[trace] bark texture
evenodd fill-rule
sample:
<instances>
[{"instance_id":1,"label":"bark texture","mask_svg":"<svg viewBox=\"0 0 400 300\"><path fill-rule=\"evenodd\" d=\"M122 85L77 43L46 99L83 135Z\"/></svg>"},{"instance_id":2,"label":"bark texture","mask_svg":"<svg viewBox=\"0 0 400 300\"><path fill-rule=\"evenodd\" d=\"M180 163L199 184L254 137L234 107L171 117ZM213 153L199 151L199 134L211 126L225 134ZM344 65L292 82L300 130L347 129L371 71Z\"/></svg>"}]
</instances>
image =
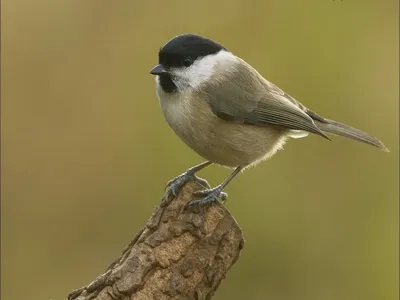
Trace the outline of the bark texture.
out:
<instances>
[{"instance_id":1,"label":"bark texture","mask_svg":"<svg viewBox=\"0 0 400 300\"><path fill-rule=\"evenodd\" d=\"M193 192L203 188L195 182L188 182L175 198L171 197L156 207L152 215L145 226L137 233L118 259L111 264L104 273L99 276L87 286L76 290L69 294L68 300L87 300L91 299L106 300L162 300L211 299L214 293L230 268L238 259L244 244L242 232L234 218L222 204L218 203L203 207L186 208L186 206L193 198Z\"/></svg>"}]
</instances>

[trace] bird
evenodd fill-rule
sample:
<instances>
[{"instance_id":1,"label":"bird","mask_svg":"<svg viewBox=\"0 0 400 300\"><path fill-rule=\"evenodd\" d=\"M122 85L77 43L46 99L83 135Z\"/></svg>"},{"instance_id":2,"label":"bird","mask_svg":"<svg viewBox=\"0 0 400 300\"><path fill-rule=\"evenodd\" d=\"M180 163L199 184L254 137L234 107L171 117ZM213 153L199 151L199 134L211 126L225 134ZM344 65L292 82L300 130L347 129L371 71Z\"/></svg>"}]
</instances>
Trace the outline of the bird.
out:
<instances>
[{"instance_id":1,"label":"bird","mask_svg":"<svg viewBox=\"0 0 400 300\"><path fill-rule=\"evenodd\" d=\"M195 193L195 197L188 205L203 205L217 201L226 201L227 195L223 190L234 177L247 168L255 165L273 156L290 139L303 138L312 133L330 141L328 134L346 137L374 146L388 152L388 148L378 139L358 129L321 116L308 108L261 75L254 67L219 43L209 38L190 33L184 33L173 37L160 48L158 54L158 64L150 70L150 74L155 75L156 94L166 122L181 140L206 161L190 168L180 175L168 182L166 196L175 195L186 182L194 180L206 188ZM196 173L214 163L234 170L218 187L210 188L207 181L197 176Z\"/></svg>"}]
</instances>

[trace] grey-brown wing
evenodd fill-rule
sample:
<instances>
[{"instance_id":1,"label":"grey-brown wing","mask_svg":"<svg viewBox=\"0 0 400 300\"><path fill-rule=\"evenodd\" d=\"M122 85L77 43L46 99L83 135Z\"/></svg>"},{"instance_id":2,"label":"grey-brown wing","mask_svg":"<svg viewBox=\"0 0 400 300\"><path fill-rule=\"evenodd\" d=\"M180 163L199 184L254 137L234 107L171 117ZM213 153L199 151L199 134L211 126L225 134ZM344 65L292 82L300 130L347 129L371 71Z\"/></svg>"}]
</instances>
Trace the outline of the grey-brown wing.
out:
<instances>
[{"instance_id":1,"label":"grey-brown wing","mask_svg":"<svg viewBox=\"0 0 400 300\"><path fill-rule=\"evenodd\" d=\"M288 129L301 130L317 134L329 139L315 124L312 118L297 103L293 103L294 98L288 98L286 94L274 85L259 77L249 69L236 73L232 73L222 81L214 81L204 92L214 113L219 117L227 121L231 121L258 126L273 125L281 126ZM250 83L250 85L244 85L243 82Z\"/></svg>"},{"instance_id":2,"label":"grey-brown wing","mask_svg":"<svg viewBox=\"0 0 400 300\"><path fill-rule=\"evenodd\" d=\"M316 120L323 123L328 123L328 120L316 113L312 111L299 102L291 96L282 90L280 88L269 82L269 84L272 90L274 90L274 92L279 94L283 96L296 106L306 113L308 115L314 120Z\"/></svg>"}]
</instances>

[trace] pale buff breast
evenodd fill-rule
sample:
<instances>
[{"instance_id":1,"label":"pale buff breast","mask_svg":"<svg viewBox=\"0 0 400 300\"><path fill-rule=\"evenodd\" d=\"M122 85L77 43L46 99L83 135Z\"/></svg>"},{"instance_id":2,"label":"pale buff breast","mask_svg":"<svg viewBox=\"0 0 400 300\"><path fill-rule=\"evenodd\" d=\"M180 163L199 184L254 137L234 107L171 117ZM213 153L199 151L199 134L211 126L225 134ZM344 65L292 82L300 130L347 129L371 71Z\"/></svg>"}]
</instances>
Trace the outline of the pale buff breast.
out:
<instances>
[{"instance_id":1,"label":"pale buff breast","mask_svg":"<svg viewBox=\"0 0 400 300\"><path fill-rule=\"evenodd\" d=\"M166 120L174 131L186 144L198 154L204 158L218 164L229 167L246 166L256 163L273 155L284 143L286 139L282 134L282 131L271 127L259 127L248 125L237 124L223 120L213 114L208 104L187 94L167 94L158 88L157 93L160 100L160 93L163 93L163 99L160 103L162 109Z\"/></svg>"}]
</instances>

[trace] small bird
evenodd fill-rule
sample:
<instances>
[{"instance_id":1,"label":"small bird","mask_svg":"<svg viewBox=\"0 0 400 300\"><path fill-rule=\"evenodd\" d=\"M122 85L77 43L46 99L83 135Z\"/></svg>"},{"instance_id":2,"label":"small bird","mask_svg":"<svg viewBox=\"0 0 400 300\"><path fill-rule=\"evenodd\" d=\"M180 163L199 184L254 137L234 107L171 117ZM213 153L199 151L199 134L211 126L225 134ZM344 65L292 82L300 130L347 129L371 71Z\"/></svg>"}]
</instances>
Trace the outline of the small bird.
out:
<instances>
[{"instance_id":1,"label":"small bird","mask_svg":"<svg viewBox=\"0 0 400 300\"><path fill-rule=\"evenodd\" d=\"M175 195L182 185L190 180L194 180L209 188L195 193L196 198L189 205L210 203L220 199L225 200L228 195L222 191L230 181L240 172L249 166L254 165L271 157L282 147L289 138L302 138L312 133L329 140L328 134L339 135L366 143L388 151L381 141L359 130L338 122L327 119L312 111L263 77L259 72L242 59L235 55L222 45L210 39L194 34L181 34L173 38L160 48L158 55L159 63L149 72L156 76L156 93L166 121L173 130L190 148L203 157L206 161L189 169L169 182L167 186L167 195ZM235 169L224 182L214 188L210 188L207 182L194 174L212 164L216 164Z\"/></svg>"}]
</instances>

